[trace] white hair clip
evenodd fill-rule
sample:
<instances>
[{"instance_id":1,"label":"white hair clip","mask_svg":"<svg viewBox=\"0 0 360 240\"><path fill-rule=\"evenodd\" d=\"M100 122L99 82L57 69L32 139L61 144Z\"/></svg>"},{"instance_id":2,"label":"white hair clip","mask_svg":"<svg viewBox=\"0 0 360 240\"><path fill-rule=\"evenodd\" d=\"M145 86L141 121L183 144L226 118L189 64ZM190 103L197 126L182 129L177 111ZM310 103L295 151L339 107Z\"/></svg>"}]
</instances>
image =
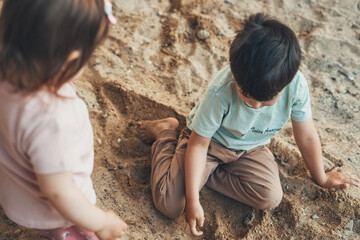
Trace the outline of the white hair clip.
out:
<instances>
[{"instance_id":1,"label":"white hair clip","mask_svg":"<svg viewBox=\"0 0 360 240\"><path fill-rule=\"evenodd\" d=\"M104 6L105 12L110 23L112 24L116 24L117 21L115 17L112 12L112 5L110 1L111 0L104 0Z\"/></svg>"}]
</instances>

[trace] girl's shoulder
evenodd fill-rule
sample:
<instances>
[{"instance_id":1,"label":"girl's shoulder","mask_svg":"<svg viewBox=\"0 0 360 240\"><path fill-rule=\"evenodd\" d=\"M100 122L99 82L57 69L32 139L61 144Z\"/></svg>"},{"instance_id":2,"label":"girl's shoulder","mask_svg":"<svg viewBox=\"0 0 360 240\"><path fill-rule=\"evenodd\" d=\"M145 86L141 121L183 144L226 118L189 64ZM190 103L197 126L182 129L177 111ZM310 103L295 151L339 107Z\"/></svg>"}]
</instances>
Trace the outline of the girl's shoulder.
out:
<instances>
[{"instance_id":1,"label":"girl's shoulder","mask_svg":"<svg viewBox=\"0 0 360 240\"><path fill-rule=\"evenodd\" d=\"M77 96L74 87L69 84L66 84L58 90L59 97L52 94L45 90L41 90L32 94L27 94L23 92L15 91L11 86L0 84L0 114L3 115L2 120L10 126L12 126L24 132L32 132L38 129L44 128L51 125L56 125L62 128L70 126L80 118L86 118L87 114L86 104Z\"/></svg>"}]
</instances>

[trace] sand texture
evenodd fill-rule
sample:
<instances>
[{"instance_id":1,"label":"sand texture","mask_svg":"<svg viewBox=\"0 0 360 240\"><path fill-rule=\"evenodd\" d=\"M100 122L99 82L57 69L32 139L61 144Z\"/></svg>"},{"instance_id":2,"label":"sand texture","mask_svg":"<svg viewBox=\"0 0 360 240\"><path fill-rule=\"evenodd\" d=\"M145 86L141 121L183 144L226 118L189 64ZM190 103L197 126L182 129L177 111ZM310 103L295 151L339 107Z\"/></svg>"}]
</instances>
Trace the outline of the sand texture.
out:
<instances>
[{"instance_id":1,"label":"sand texture","mask_svg":"<svg viewBox=\"0 0 360 240\"><path fill-rule=\"evenodd\" d=\"M119 24L112 26L108 39L95 53L87 66L83 76L76 84L79 94L87 104L94 130L95 144L95 165L92 177L98 198L97 205L104 209L112 209L129 224L129 229L124 239L193 239L183 216L171 221L156 210L152 202L150 187L150 147L142 142L138 136L139 121L163 118L169 116L177 117L183 127L186 115L203 94L212 75L228 63L228 49L236 31L241 28L241 21L250 14L262 11L274 16L290 26L298 36L304 56L301 69L308 80L312 102L313 117L322 142L325 169L338 166L360 176L360 0L271 0L267 1L219 0L114 0L114 12ZM197 239L298 239L360 239L360 189L353 187L343 190L326 190L314 183L309 176L293 137L290 123L272 140L271 147L278 163L284 194L281 204L275 209L263 211L256 210L219 194L205 187L199 194L205 213L204 236ZM9 221L1 209L0 214L0 239L40 239L37 235ZM253 218L250 225L244 225L244 220L252 214Z\"/></svg>"}]
</instances>

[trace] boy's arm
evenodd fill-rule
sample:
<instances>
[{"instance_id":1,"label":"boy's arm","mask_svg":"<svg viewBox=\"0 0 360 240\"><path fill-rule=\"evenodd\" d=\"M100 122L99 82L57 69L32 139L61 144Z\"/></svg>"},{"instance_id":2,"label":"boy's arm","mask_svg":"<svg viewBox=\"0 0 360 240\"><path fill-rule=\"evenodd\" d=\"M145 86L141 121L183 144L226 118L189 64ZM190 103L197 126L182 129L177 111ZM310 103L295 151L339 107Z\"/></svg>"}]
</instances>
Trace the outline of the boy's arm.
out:
<instances>
[{"instance_id":1,"label":"boy's arm","mask_svg":"<svg viewBox=\"0 0 360 240\"><path fill-rule=\"evenodd\" d=\"M292 120L293 131L296 142L299 148L306 165L311 175L315 182L322 186L329 188L346 188L348 183L356 186L360 186L360 180L356 177L348 172L344 171L338 171L337 168L334 169L329 172L325 173L323 165L322 154L321 146L319 137L313 122L312 117L308 120L303 122L297 122Z\"/></svg>"},{"instance_id":2,"label":"boy's arm","mask_svg":"<svg viewBox=\"0 0 360 240\"><path fill-rule=\"evenodd\" d=\"M191 135L190 135L185 158L185 173L186 195L186 201L187 199L185 216L190 228L193 235L198 236L202 235L204 233L202 231L198 231L196 227L202 227L204 220L204 213L199 200L199 193L201 181L206 162L207 154L211 138L206 138L199 135L194 131L192 131Z\"/></svg>"},{"instance_id":3,"label":"boy's arm","mask_svg":"<svg viewBox=\"0 0 360 240\"><path fill-rule=\"evenodd\" d=\"M116 215L112 212L105 212L90 203L78 188L73 184L71 171L63 173L46 175L41 174L37 174L37 178L40 190L43 194L51 203L56 210L65 218L77 226L84 228L97 234L100 239L113 239L117 237L121 237L128 226Z\"/></svg>"}]
</instances>

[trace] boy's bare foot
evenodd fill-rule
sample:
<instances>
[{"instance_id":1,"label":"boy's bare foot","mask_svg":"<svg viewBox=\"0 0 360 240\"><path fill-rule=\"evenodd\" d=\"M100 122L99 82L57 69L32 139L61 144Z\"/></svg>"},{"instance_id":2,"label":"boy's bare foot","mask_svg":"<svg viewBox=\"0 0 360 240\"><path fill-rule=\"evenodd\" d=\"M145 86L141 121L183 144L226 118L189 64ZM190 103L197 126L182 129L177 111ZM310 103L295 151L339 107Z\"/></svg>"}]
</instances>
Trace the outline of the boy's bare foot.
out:
<instances>
[{"instance_id":1,"label":"boy's bare foot","mask_svg":"<svg viewBox=\"0 0 360 240\"><path fill-rule=\"evenodd\" d=\"M170 118L161 119L159 120L149 121L145 122L140 125L140 137L145 143L150 144L154 142L161 131L169 129L170 130L175 130L178 128L179 124L178 120L170 117Z\"/></svg>"}]
</instances>

